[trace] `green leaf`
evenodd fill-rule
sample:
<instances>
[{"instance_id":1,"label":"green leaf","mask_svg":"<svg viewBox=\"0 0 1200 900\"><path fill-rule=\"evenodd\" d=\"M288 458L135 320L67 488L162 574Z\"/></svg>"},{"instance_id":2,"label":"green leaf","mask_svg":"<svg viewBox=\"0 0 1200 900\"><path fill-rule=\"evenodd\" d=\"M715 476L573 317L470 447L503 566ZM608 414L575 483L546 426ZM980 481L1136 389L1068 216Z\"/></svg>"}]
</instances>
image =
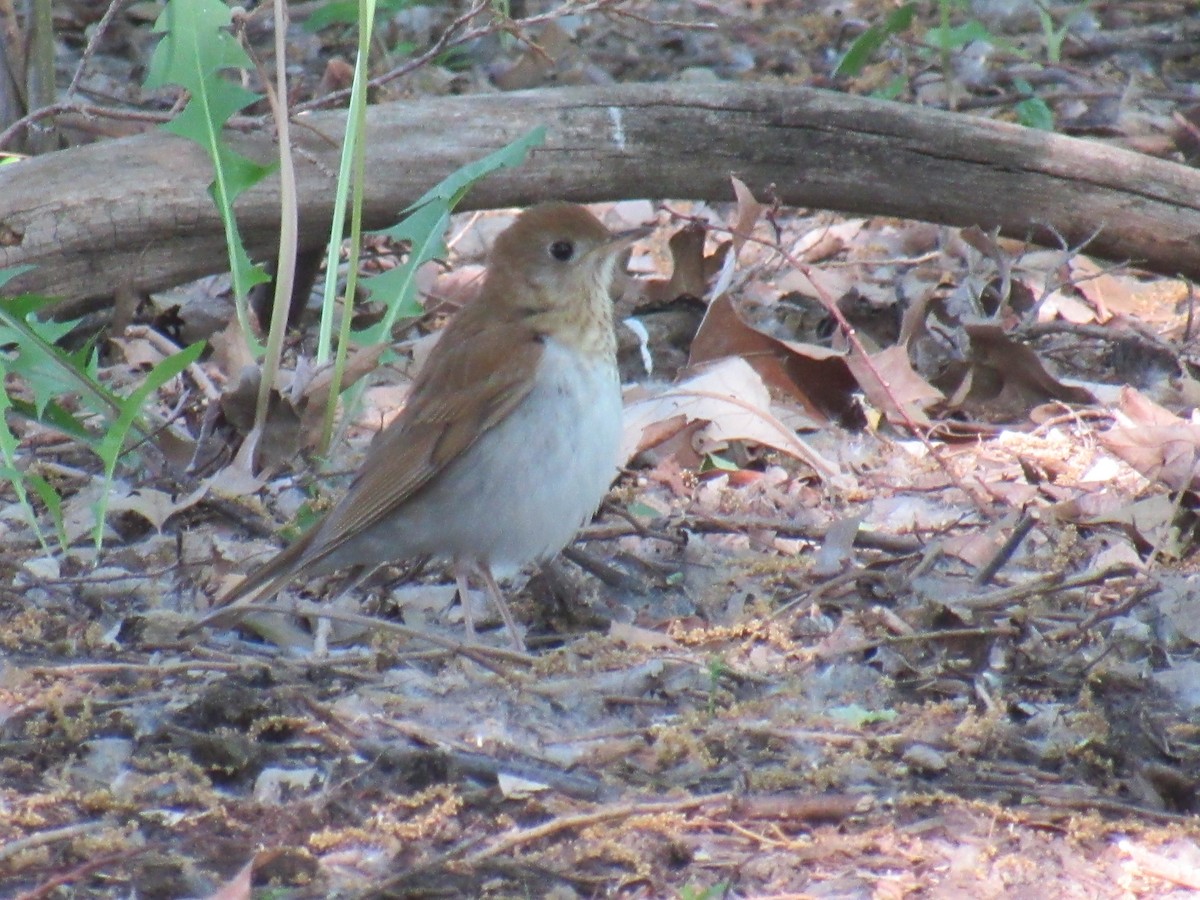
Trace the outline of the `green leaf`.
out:
<instances>
[{"instance_id":1,"label":"green leaf","mask_svg":"<svg viewBox=\"0 0 1200 900\"><path fill-rule=\"evenodd\" d=\"M303 28L310 32L316 32L332 25L354 25L359 22L359 0L332 0L314 10L303 23ZM391 15L413 5L412 0L378 0L376 7L376 20L382 15Z\"/></svg>"},{"instance_id":2,"label":"green leaf","mask_svg":"<svg viewBox=\"0 0 1200 900\"><path fill-rule=\"evenodd\" d=\"M7 300L0 305L0 344L16 348L14 353L4 359L4 371L23 376L34 394L35 405L39 415L53 398L68 393L78 393L88 407L108 415L115 415L119 408L118 400L94 378L95 364L94 353L80 359L85 350L69 355L53 344L75 326L75 322L42 322L35 318L35 311L50 301L46 298L26 295Z\"/></svg>"},{"instance_id":3,"label":"green leaf","mask_svg":"<svg viewBox=\"0 0 1200 900\"><path fill-rule=\"evenodd\" d=\"M485 176L501 168L514 167L523 163L528 152L545 142L546 129L539 125L523 137L473 163L467 164L451 174L407 208L404 212L408 213L435 200L441 200L452 210L473 184Z\"/></svg>"},{"instance_id":4,"label":"green leaf","mask_svg":"<svg viewBox=\"0 0 1200 900\"><path fill-rule=\"evenodd\" d=\"M229 118L260 97L224 76L226 68L252 68L252 62L229 30L233 20L228 6L216 0L170 0L155 25L155 31L165 33L152 55L145 84L150 89L176 84L187 90L189 97L186 107L162 128L201 145L214 164L214 179L209 189L224 226L236 296L243 298L253 285L270 279L263 270L250 263L232 209L237 197L275 168L247 159L224 144L221 132Z\"/></svg>"},{"instance_id":5,"label":"green leaf","mask_svg":"<svg viewBox=\"0 0 1200 900\"><path fill-rule=\"evenodd\" d=\"M23 514L30 525L42 549L50 550L35 510L30 503L26 483L28 476L14 466L18 442L3 420L6 395L0 390L0 445L3 449L3 457L8 464L0 468L0 478L6 479L11 484Z\"/></svg>"},{"instance_id":6,"label":"green leaf","mask_svg":"<svg viewBox=\"0 0 1200 900\"><path fill-rule=\"evenodd\" d=\"M471 68L473 62L469 53L463 47L451 47L437 55L433 61L434 65L441 67L451 72L463 72Z\"/></svg>"},{"instance_id":7,"label":"green leaf","mask_svg":"<svg viewBox=\"0 0 1200 900\"><path fill-rule=\"evenodd\" d=\"M420 266L431 260L445 255L444 233L449 223L449 209L441 202L430 202L418 209L396 225L381 233L395 240L412 242L408 256L403 264L379 275L364 279L363 284L370 292L373 299L384 304L387 308L383 320L355 335L357 340L369 344L388 339L396 320L417 316L422 313L422 307L416 299L416 273Z\"/></svg>"},{"instance_id":8,"label":"green leaf","mask_svg":"<svg viewBox=\"0 0 1200 900\"><path fill-rule=\"evenodd\" d=\"M712 471L738 471L739 467L731 461L715 453L708 453L705 457L701 464L700 470L701 474Z\"/></svg>"},{"instance_id":9,"label":"green leaf","mask_svg":"<svg viewBox=\"0 0 1200 900\"><path fill-rule=\"evenodd\" d=\"M983 23L977 20L973 20L958 26L954 26L944 29L940 27L931 28L926 34L926 42L932 46L944 50L959 48L978 40L987 41L994 44L1002 44L987 28Z\"/></svg>"},{"instance_id":10,"label":"green leaf","mask_svg":"<svg viewBox=\"0 0 1200 900\"><path fill-rule=\"evenodd\" d=\"M120 416L108 429L95 449L104 464L106 483L111 484L118 459L123 449L126 437L140 415L144 405L149 396L195 361L203 350L206 343L200 341L160 361L150 372L140 386L120 402ZM94 506L95 520L93 539L97 549L101 546L109 491L102 490Z\"/></svg>"},{"instance_id":11,"label":"green leaf","mask_svg":"<svg viewBox=\"0 0 1200 900\"><path fill-rule=\"evenodd\" d=\"M60 549L64 552L68 549L68 542L63 515L61 498L57 491L46 479L39 475L28 473L24 476L47 508L55 527L55 532Z\"/></svg>"},{"instance_id":12,"label":"green leaf","mask_svg":"<svg viewBox=\"0 0 1200 900\"><path fill-rule=\"evenodd\" d=\"M36 267L26 264L19 265L0 269L0 288L13 278L32 270Z\"/></svg>"},{"instance_id":13,"label":"green leaf","mask_svg":"<svg viewBox=\"0 0 1200 900\"><path fill-rule=\"evenodd\" d=\"M882 45L889 36L901 33L909 29L915 16L917 4L910 1L890 13L882 24L872 25L853 42L834 70L834 76L851 76L859 74L869 59Z\"/></svg>"},{"instance_id":14,"label":"green leaf","mask_svg":"<svg viewBox=\"0 0 1200 900\"><path fill-rule=\"evenodd\" d=\"M660 517L661 513L653 507L639 501L634 501L628 506L626 511L633 516L642 518L655 519Z\"/></svg>"},{"instance_id":15,"label":"green leaf","mask_svg":"<svg viewBox=\"0 0 1200 900\"><path fill-rule=\"evenodd\" d=\"M1053 132L1055 123L1053 110L1039 97L1031 97L1017 103L1015 109L1019 123L1027 127Z\"/></svg>"},{"instance_id":16,"label":"green leaf","mask_svg":"<svg viewBox=\"0 0 1200 900\"><path fill-rule=\"evenodd\" d=\"M385 315L378 324L355 334L356 339L364 343L373 343L388 339L397 320L421 315L422 309L416 298L415 279L418 268L427 262L445 255L444 235L452 211L474 183L496 170L521 164L530 149L544 143L545 127L538 127L519 139L479 160L464 166L449 175L405 210L406 216L396 225L379 233L394 240L411 243L408 257L401 266L363 281L373 299L386 305Z\"/></svg>"},{"instance_id":17,"label":"green leaf","mask_svg":"<svg viewBox=\"0 0 1200 900\"><path fill-rule=\"evenodd\" d=\"M96 435L87 428L85 424L56 401L51 401L40 409L34 404L15 398L9 398L10 408L16 414L47 427L51 428L87 447L94 449L97 439Z\"/></svg>"},{"instance_id":18,"label":"green leaf","mask_svg":"<svg viewBox=\"0 0 1200 900\"><path fill-rule=\"evenodd\" d=\"M901 73L896 75L882 88L872 92L871 96L879 99L894 100L898 97L908 88L909 82L907 75Z\"/></svg>"},{"instance_id":19,"label":"green leaf","mask_svg":"<svg viewBox=\"0 0 1200 900\"><path fill-rule=\"evenodd\" d=\"M299 538L319 521L323 513L306 500L293 515L291 520L280 531L281 537L290 542Z\"/></svg>"},{"instance_id":20,"label":"green leaf","mask_svg":"<svg viewBox=\"0 0 1200 900\"><path fill-rule=\"evenodd\" d=\"M146 77L146 86L155 88L174 83L190 88L203 83L211 73L226 68L249 68L253 64L231 32L232 16L229 7L216 0L170 0L156 21L153 31L166 35L153 52Z\"/></svg>"},{"instance_id":21,"label":"green leaf","mask_svg":"<svg viewBox=\"0 0 1200 900\"><path fill-rule=\"evenodd\" d=\"M18 406L36 412L32 404L13 400L5 387L14 362L20 357L20 347L17 341L6 338L22 338L20 331L15 332L0 327L0 459L4 464L0 469L0 477L6 478L12 486L23 514L43 549L49 550L48 543L43 532L36 512L30 502L26 485L29 480L16 465L20 442L8 425L8 414L10 410L19 414L23 411ZM39 306L50 301L39 298L42 302L36 302L32 297L11 298L0 302L0 311L7 311L22 319ZM0 270L0 286L33 267L24 265L11 267Z\"/></svg>"},{"instance_id":22,"label":"green leaf","mask_svg":"<svg viewBox=\"0 0 1200 900\"><path fill-rule=\"evenodd\" d=\"M315 33L331 25L352 25L357 23L358 19L359 5L358 0L338 0L338 2L329 2L313 11L303 23L304 30Z\"/></svg>"}]
</instances>

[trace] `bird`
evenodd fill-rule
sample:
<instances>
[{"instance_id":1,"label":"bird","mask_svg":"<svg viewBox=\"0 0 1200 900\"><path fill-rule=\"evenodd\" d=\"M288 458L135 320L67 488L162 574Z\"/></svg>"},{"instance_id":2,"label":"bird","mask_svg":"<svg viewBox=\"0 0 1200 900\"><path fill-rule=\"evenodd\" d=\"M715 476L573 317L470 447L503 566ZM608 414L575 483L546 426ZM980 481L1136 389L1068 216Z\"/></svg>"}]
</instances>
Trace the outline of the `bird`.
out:
<instances>
[{"instance_id":1,"label":"bird","mask_svg":"<svg viewBox=\"0 0 1200 900\"><path fill-rule=\"evenodd\" d=\"M496 605L516 647L524 651L524 642L496 580L558 553L596 512L618 471L622 408L610 288L623 251L653 228L611 232L585 206L548 201L526 209L495 239L479 292L443 330L414 381L402 412L375 438L345 494L311 529L220 597L198 626L220 618L231 603L244 606L272 595L302 576L319 576L352 566L365 568L429 557L451 562L468 635L475 637L468 597L471 576L478 577Z\"/></svg>"}]
</instances>

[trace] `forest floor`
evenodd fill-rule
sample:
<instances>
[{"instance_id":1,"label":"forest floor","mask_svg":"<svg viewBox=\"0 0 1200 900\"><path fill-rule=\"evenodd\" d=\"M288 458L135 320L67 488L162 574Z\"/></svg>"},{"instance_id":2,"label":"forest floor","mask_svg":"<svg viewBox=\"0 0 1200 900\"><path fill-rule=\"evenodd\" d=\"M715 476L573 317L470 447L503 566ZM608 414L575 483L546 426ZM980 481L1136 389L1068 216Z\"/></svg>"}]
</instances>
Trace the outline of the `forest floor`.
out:
<instances>
[{"instance_id":1,"label":"forest floor","mask_svg":"<svg viewBox=\"0 0 1200 900\"><path fill-rule=\"evenodd\" d=\"M402 404L412 358L472 291L491 240L515 210L455 216L447 261L421 274L426 309L378 371L325 472L295 452L309 437L294 422L269 478L250 479L236 461L236 356L223 333L231 314L227 282L213 278L144 299L129 330L105 335L97 377L128 386L175 344L207 339L218 349L157 394L185 449L134 448L107 485L98 459L55 430L23 422L21 451L60 491L66 548L41 545L10 493L0 514L0 887L3 897L879 897L1185 897L1200 893L1200 588L1196 572L1200 381L1192 284L1074 247L1044 248L966 228L782 208L732 182L727 204L634 198L594 207L612 227L660 226L634 249L618 300L627 465L600 513L565 556L509 588L531 652L518 654L480 595L478 645L462 645L462 614L444 570L386 570L344 592L334 577L290 588L281 604L318 604L332 619L278 617L278 627L186 631L217 595L337 496L382 419ZM954 9L952 24L972 40L943 55L930 49L937 5L928 2L851 77L831 72L852 40L896 8L885 0L653 2L604 4L478 41L381 89L379 99L615 81L764 81L832 88L1027 123L1191 164L1200 156L1200 42L1188 37L1196 4L1177 0L1072 3L980 2ZM155 4L134 3L115 18L84 69L83 90L109 101L168 109L173 98L137 88L152 46ZM314 4L294 4L290 53L299 100L336 85L351 36L302 27ZM380 21L381 71L430 43L461 9L414 5ZM61 76L69 81L105 3L55 3ZM871 355L868 369L848 363L843 335L817 297L832 297ZM110 492L103 551L90 540L97 492ZM378 240L366 267L385 268L399 249ZM300 373L308 336L291 341L289 367ZM106 139L101 118L69 139ZM758 238L731 246L730 228Z\"/></svg>"}]
</instances>

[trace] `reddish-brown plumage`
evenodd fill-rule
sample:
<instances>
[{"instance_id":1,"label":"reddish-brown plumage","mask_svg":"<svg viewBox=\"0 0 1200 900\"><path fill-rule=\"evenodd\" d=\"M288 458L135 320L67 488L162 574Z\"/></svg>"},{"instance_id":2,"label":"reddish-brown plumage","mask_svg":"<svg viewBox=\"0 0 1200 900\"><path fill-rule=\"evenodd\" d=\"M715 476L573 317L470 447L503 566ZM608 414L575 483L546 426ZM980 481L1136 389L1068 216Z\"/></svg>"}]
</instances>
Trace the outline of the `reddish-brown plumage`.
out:
<instances>
[{"instance_id":1,"label":"reddish-brown plumage","mask_svg":"<svg viewBox=\"0 0 1200 900\"><path fill-rule=\"evenodd\" d=\"M620 423L620 399L609 288L618 253L644 231L613 235L584 207L556 202L533 207L497 238L481 292L445 329L417 377L404 410L375 441L344 498L302 538L262 566L218 601L218 606L271 595L302 574L318 574L349 565L376 565L430 554L453 560L461 593L471 572L481 574L519 645L520 637L492 577L493 569L513 569L558 552L598 506L616 470Z\"/></svg>"}]
</instances>

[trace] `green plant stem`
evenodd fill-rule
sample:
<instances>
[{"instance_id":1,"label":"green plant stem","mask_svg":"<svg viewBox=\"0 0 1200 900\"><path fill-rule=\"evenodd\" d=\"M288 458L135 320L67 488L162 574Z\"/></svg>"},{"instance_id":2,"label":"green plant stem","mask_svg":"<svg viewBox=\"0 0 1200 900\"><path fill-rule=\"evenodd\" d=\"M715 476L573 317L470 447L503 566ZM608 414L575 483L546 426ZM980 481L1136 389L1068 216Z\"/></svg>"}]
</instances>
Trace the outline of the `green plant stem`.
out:
<instances>
[{"instance_id":1,"label":"green plant stem","mask_svg":"<svg viewBox=\"0 0 1200 900\"><path fill-rule=\"evenodd\" d=\"M290 140L290 126L287 113L286 44L288 17L286 0L274 0L274 10L276 87L272 92L268 84L267 94L277 128L280 162L280 195L281 211L279 243L271 320L256 405L255 429L265 427L271 393L276 381L287 323L288 309L293 288L298 238L298 219L295 177Z\"/></svg>"},{"instance_id":2,"label":"green plant stem","mask_svg":"<svg viewBox=\"0 0 1200 900\"><path fill-rule=\"evenodd\" d=\"M254 285L269 280L265 272L251 261L240 236L233 205L239 195L263 179L273 168L240 155L223 140L222 128L234 114L262 98L224 76L228 69L251 68L251 59L229 29L234 23L230 8L221 0L169 0L155 24L155 31L164 33L150 58L145 84L150 89L176 84L187 92L188 101L180 113L162 127L203 147L213 163L213 180L209 189L224 226L238 319L249 346L256 357L263 353L249 326L246 295Z\"/></svg>"},{"instance_id":3,"label":"green plant stem","mask_svg":"<svg viewBox=\"0 0 1200 900\"><path fill-rule=\"evenodd\" d=\"M335 361L322 424L319 452L326 453L332 438L334 417L347 356L361 242L361 221L365 171L366 86L369 76L369 62L376 0L359 0L359 21L358 50L338 180L334 221L331 230L317 357L318 365L329 361L329 342L332 331L332 317L335 306L337 280L336 275L344 224L347 194L353 185L350 244L346 286Z\"/></svg>"}]
</instances>

